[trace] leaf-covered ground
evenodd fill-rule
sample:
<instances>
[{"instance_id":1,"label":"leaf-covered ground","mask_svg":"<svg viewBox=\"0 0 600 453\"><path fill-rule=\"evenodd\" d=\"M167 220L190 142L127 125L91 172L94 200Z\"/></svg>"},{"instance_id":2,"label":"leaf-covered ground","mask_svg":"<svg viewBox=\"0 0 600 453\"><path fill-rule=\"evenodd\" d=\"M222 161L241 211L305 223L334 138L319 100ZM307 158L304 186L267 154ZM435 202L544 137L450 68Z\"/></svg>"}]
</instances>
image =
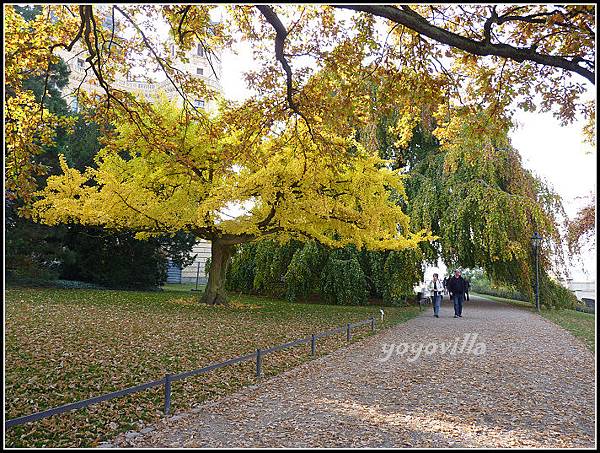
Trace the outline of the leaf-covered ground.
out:
<instances>
[{"instance_id":1,"label":"leaf-covered ground","mask_svg":"<svg viewBox=\"0 0 600 453\"><path fill-rule=\"evenodd\" d=\"M144 448L152 447L175 448L280 448L375 448L379 447L448 448L594 448L596 442L595 355L570 333L532 312L508 305L472 297L465 305L462 318L453 318L453 309L447 298L443 301L440 318L434 318L430 309L414 319L269 379L259 386L247 387L218 401L211 401L189 411L145 428L143 432L117 436L108 446ZM421 345L421 355L414 354L419 348L401 349L401 354L385 354L390 345ZM456 350L442 349L442 344L460 344ZM466 335L475 340L465 347Z\"/></svg>"},{"instance_id":2,"label":"leaf-covered ground","mask_svg":"<svg viewBox=\"0 0 600 453\"><path fill-rule=\"evenodd\" d=\"M5 294L5 384L6 418L10 419L161 378L166 374L186 371L255 351L258 347L269 347L373 316L379 317L379 307L359 307L297 304L257 297L235 297L231 307L212 307L196 303L194 295L188 291L147 292L45 289L6 289ZM9 447L74 447L93 446L124 431L134 429L162 418L164 388L160 387L9 429L4 444ZM255 362L249 361L172 384L172 412L188 409L199 402L228 394L246 385L255 383ZM263 371L268 377L310 360L310 345L267 355L263 362ZM410 319L418 314L418 308L390 308L386 310L385 323L378 322L378 329ZM318 341L317 353L322 355L346 344L344 334ZM353 342L369 335L369 328L365 326L353 333Z\"/></svg>"},{"instance_id":3,"label":"leaf-covered ground","mask_svg":"<svg viewBox=\"0 0 600 453\"><path fill-rule=\"evenodd\" d=\"M570 332L584 342L591 351L595 351L595 314L579 312L572 310L542 310L541 315Z\"/></svg>"},{"instance_id":4,"label":"leaf-covered ground","mask_svg":"<svg viewBox=\"0 0 600 453\"><path fill-rule=\"evenodd\" d=\"M595 314L591 313L577 312L576 310L564 309L550 309L542 308L540 314L545 318L553 322L568 331L583 342L591 351L595 351ZM535 309L531 304L527 302L509 299L486 295L479 295L477 296L521 307L534 313Z\"/></svg>"}]
</instances>

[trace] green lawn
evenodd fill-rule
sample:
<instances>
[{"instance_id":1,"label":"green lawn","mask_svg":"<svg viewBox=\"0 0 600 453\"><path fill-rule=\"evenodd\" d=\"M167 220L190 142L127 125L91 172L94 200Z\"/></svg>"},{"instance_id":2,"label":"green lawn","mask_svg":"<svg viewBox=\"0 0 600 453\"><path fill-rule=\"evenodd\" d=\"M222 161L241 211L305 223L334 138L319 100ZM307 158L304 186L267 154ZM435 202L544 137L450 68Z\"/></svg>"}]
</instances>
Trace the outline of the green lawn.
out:
<instances>
[{"instance_id":1,"label":"green lawn","mask_svg":"<svg viewBox=\"0 0 600 453\"><path fill-rule=\"evenodd\" d=\"M5 414L10 419L161 378L166 374L186 371L296 339L373 316L379 317L379 307L359 307L293 303L257 297L234 297L230 307L212 307L196 303L197 294L187 288L179 287L157 292L112 291L63 289L6 289L5 294ZM9 429L4 440L9 447L77 447L92 446L121 432L139 427L138 421L149 422L162 416L164 391L161 387ZM255 383L255 362L246 362L174 383L172 387L172 413L185 409L206 399L228 394L245 385ZM310 360L310 345L266 355L263 362L263 373L270 376ZM419 315L418 307L394 308L388 307L383 325L378 323L379 330ZM347 342L342 334L318 341L317 354L329 353ZM353 342L370 334L366 326L353 333Z\"/></svg>"},{"instance_id":2,"label":"green lawn","mask_svg":"<svg viewBox=\"0 0 600 453\"><path fill-rule=\"evenodd\" d=\"M584 342L591 351L595 351L595 314L584 313L573 310L566 310L547 309L541 308L541 315L568 331ZM531 304L527 302L486 295L476 294L480 297L511 304L531 311L535 311L535 307Z\"/></svg>"},{"instance_id":3,"label":"green lawn","mask_svg":"<svg viewBox=\"0 0 600 453\"><path fill-rule=\"evenodd\" d=\"M187 292L192 294L196 293L196 283L183 283L181 284L166 284L162 286L162 289L168 291L176 291ZM205 285L199 284L198 287L198 291L200 292L204 291Z\"/></svg>"}]
</instances>

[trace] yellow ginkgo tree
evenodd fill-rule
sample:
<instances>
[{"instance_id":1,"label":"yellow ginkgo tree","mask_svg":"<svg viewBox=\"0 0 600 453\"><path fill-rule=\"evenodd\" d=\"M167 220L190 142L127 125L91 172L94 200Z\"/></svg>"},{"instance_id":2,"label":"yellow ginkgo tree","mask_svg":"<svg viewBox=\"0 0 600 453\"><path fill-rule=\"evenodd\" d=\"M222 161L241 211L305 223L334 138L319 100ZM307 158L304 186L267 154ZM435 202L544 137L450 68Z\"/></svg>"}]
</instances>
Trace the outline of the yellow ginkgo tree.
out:
<instances>
[{"instance_id":1,"label":"yellow ginkgo tree","mask_svg":"<svg viewBox=\"0 0 600 453\"><path fill-rule=\"evenodd\" d=\"M113 132L105 139L105 146L96 159L96 167L80 172L61 161L63 174L50 177L34 206L38 220L48 224L75 222L113 229L133 229L140 238L186 230L212 242L212 251L208 283L202 300L208 304L225 303L224 279L227 266L235 245L266 237L314 239L327 246L338 247L350 244L371 249L407 249L433 238L427 231L410 232L408 218L397 202L405 196L401 174L389 169L374 150L367 149L351 136L341 136L323 123L309 130L303 122L292 119L275 123L261 130L254 128L252 110L248 106L228 107L224 101L219 114L195 116L163 98L156 103L153 109L134 119L126 113L115 115Z\"/></svg>"}]
</instances>

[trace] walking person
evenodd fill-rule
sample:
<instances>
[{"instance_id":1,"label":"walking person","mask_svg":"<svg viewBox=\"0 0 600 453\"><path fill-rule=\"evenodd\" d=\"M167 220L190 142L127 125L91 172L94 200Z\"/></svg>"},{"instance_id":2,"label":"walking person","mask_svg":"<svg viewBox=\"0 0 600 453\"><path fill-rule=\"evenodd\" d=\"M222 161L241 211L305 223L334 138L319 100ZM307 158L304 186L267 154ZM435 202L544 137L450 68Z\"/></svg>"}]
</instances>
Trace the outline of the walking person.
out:
<instances>
[{"instance_id":1,"label":"walking person","mask_svg":"<svg viewBox=\"0 0 600 453\"><path fill-rule=\"evenodd\" d=\"M455 313L454 318L462 317L462 309L464 300L464 296L467 288L464 280L461 275L461 271L457 269L453 277L449 279L448 284L448 290L452 299L454 303L454 309Z\"/></svg>"},{"instance_id":2,"label":"walking person","mask_svg":"<svg viewBox=\"0 0 600 453\"><path fill-rule=\"evenodd\" d=\"M441 303L443 291L444 290L443 283L439 280L437 272L433 274L433 279L429 282L428 289L432 297L434 316L439 319L439 314Z\"/></svg>"},{"instance_id":3,"label":"walking person","mask_svg":"<svg viewBox=\"0 0 600 453\"><path fill-rule=\"evenodd\" d=\"M465 300L467 301L471 300L469 298L470 282L468 279L465 279Z\"/></svg>"}]
</instances>

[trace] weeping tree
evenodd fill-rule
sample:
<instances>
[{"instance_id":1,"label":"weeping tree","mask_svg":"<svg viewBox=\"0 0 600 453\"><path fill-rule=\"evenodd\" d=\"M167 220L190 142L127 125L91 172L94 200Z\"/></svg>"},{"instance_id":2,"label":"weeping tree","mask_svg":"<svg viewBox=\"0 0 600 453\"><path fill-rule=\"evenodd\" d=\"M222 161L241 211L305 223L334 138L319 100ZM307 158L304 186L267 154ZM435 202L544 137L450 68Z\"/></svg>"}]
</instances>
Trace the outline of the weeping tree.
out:
<instances>
[{"instance_id":1,"label":"weeping tree","mask_svg":"<svg viewBox=\"0 0 600 453\"><path fill-rule=\"evenodd\" d=\"M425 252L434 262L439 256L447 265L471 268L481 267L494 282L517 287L523 294L531 296L535 258L530 239L535 230L545 238L541 251L542 267L560 272L564 262L560 225L565 216L561 199L549 186L523 167L518 151L511 146L508 136L509 126L493 128L484 110L474 110L464 114L460 122L454 118L447 120L444 129L452 134L448 137L438 133L439 139L421 127L414 133L410 146L396 152L406 160L409 174L406 185L408 200L405 210L410 214L412 228L428 228L441 239L437 242L423 246Z\"/></svg>"}]
</instances>

